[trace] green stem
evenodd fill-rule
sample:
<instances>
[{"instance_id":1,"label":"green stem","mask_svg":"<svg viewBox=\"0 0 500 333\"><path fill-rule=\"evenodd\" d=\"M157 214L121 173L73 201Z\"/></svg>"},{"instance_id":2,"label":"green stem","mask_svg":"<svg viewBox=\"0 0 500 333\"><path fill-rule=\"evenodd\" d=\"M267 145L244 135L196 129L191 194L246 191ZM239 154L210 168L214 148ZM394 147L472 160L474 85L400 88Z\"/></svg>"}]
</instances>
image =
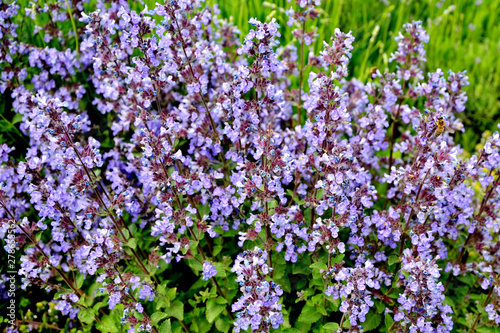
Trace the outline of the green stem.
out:
<instances>
[{"instance_id":1,"label":"green stem","mask_svg":"<svg viewBox=\"0 0 500 333\"><path fill-rule=\"evenodd\" d=\"M490 291L485 301L482 306L484 308L487 306L492 297L494 289L495 289L495 285L494 285L498 277L498 274L495 278L494 282L490 289ZM479 321L481 314L481 312L479 312L476 316L475 320L473 324L469 330L468 333L474 332L474 330L476 326Z\"/></svg>"},{"instance_id":2,"label":"green stem","mask_svg":"<svg viewBox=\"0 0 500 333\"><path fill-rule=\"evenodd\" d=\"M67 10L70 17L74 33L75 33L76 49L77 55L79 55L79 48L78 35L77 31L76 24L73 17L71 8L68 0L66 0Z\"/></svg>"}]
</instances>

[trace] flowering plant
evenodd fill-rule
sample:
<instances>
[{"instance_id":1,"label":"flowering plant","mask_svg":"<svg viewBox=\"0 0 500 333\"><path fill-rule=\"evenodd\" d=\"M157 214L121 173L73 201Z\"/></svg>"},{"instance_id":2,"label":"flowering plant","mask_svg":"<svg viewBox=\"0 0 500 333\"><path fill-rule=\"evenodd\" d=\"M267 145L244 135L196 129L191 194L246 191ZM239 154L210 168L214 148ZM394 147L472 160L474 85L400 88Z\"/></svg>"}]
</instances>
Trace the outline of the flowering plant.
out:
<instances>
[{"instance_id":1,"label":"flowering plant","mask_svg":"<svg viewBox=\"0 0 500 333\"><path fill-rule=\"evenodd\" d=\"M398 48L391 58L393 72L374 69L367 83L347 76L354 37L338 30L318 54L305 50L317 37L304 24L319 17L319 0L297 0L287 12L295 40L281 47L280 27L274 19L266 23L251 19L252 30L244 37L232 23L219 17L217 6L209 7L199 0L173 0L138 9L124 1L70 1L21 7L15 3L0 3L1 93L9 96L29 148L1 145L0 232L9 254L20 249L18 272L21 290L45 290L49 309L65 316L52 318L50 323L31 321L30 327L49 329L61 327L109 332L206 332L210 331L295 332L455 332L495 331L500 323L500 216L500 133L485 139L478 153L468 158L454 142L450 132L464 130L456 114L465 111L467 77L465 72L424 72L426 32L421 22L407 23L397 38ZM17 34L29 20L35 25L33 43L20 40ZM12 242L7 230L15 223L15 236Z\"/></svg>"}]
</instances>

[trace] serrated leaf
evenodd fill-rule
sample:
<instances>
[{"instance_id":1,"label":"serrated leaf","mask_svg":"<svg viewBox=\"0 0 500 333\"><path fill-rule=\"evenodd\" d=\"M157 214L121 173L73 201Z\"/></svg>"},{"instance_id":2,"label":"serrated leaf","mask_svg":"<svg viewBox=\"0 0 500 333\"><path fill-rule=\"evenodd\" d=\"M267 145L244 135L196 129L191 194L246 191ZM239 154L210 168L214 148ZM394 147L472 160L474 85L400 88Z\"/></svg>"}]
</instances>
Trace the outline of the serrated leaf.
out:
<instances>
[{"instance_id":1,"label":"serrated leaf","mask_svg":"<svg viewBox=\"0 0 500 333\"><path fill-rule=\"evenodd\" d=\"M326 310L325 310L323 306L319 305L316 308L319 313L323 316L327 316L328 314Z\"/></svg>"},{"instance_id":2,"label":"serrated leaf","mask_svg":"<svg viewBox=\"0 0 500 333\"><path fill-rule=\"evenodd\" d=\"M314 263L309 266L311 269L326 270L328 268L327 265L323 263L317 262L318 263Z\"/></svg>"},{"instance_id":3,"label":"serrated leaf","mask_svg":"<svg viewBox=\"0 0 500 333\"><path fill-rule=\"evenodd\" d=\"M471 287L476 283L476 279L478 279L472 275L462 275L464 276L460 276L456 277L459 281L466 284L470 287Z\"/></svg>"},{"instance_id":4,"label":"serrated leaf","mask_svg":"<svg viewBox=\"0 0 500 333\"><path fill-rule=\"evenodd\" d=\"M166 287L166 283L164 283L160 285L157 288L157 294L164 295L166 295L167 292Z\"/></svg>"},{"instance_id":5,"label":"serrated leaf","mask_svg":"<svg viewBox=\"0 0 500 333\"><path fill-rule=\"evenodd\" d=\"M297 274L303 274L308 275L310 272L310 270L307 264L303 261L299 261L295 263L292 268L292 272L294 275Z\"/></svg>"},{"instance_id":6,"label":"serrated leaf","mask_svg":"<svg viewBox=\"0 0 500 333\"><path fill-rule=\"evenodd\" d=\"M398 257L400 256L394 255L392 255L388 257L388 266L392 266L393 264L401 261L402 260Z\"/></svg>"},{"instance_id":7,"label":"serrated leaf","mask_svg":"<svg viewBox=\"0 0 500 333\"><path fill-rule=\"evenodd\" d=\"M105 305L108 305L106 304L108 303L104 302L100 301L102 302L97 302L93 307L94 310L98 310ZM84 298L83 296L82 298Z\"/></svg>"},{"instance_id":8,"label":"serrated leaf","mask_svg":"<svg viewBox=\"0 0 500 333\"><path fill-rule=\"evenodd\" d=\"M201 317L196 319L198 326L198 332L201 333L205 333L211 331L211 326L212 328L213 323L209 323L204 317Z\"/></svg>"},{"instance_id":9,"label":"serrated leaf","mask_svg":"<svg viewBox=\"0 0 500 333\"><path fill-rule=\"evenodd\" d=\"M268 202L268 208L274 208L279 206L279 204L277 200L274 199Z\"/></svg>"},{"instance_id":10,"label":"serrated leaf","mask_svg":"<svg viewBox=\"0 0 500 333\"><path fill-rule=\"evenodd\" d=\"M198 273L203 270L203 268L202 264L198 262L199 261L192 259L194 260L188 260L188 264L191 268L196 274L200 274Z\"/></svg>"},{"instance_id":11,"label":"serrated leaf","mask_svg":"<svg viewBox=\"0 0 500 333\"><path fill-rule=\"evenodd\" d=\"M223 278L227 276L226 271L225 265L221 263L216 262L214 265L217 271L216 277L221 277Z\"/></svg>"},{"instance_id":12,"label":"serrated leaf","mask_svg":"<svg viewBox=\"0 0 500 333\"><path fill-rule=\"evenodd\" d=\"M340 254L335 257L331 259L333 260L331 261L332 265L334 264L338 264L342 261L345 256L345 254Z\"/></svg>"},{"instance_id":13,"label":"serrated leaf","mask_svg":"<svg viewBox=\"0 0 500 333\"><path fill-rule=\"evenodd\" d=\"M215 326L217 329L218 330L224 333L225 333L229 332L231 325L223 319L222 318L218 318L215 322Z\"/></svg>"},{"instance_id":14,"label":"serrated leaf","mask_svg":"<svg viewBox=\"0 0 500 333\"><path fill-rule=\"evenodd\" d=\"M154 324L158 323L159 321L167 317L167 314L162 312L156 312L151 315L151 320L153 323Z\"/></svg>"},{"instance_id":15,"label":"serrated leaf","mask_svg":"<svg viewBox=\"0 0 500 333\"><path fill-rule=\"evenodd\" d=\"M220 296L219 297L218 296L216 300L215 298L215 302L218 304L222 304L220 305L226 304L228 303L226 299Z\"/></svg>"},{"instance_id":16,"label":"serrated leaf","mask_svg":"<svg viewBox=\"0 0 500 333\"><path fill-rule=\"evenodd\" d=\"M171 325L171 321L170 319L166 319L159 328L159 333L170 333L172 332Z\"/></svg>"},{"instance_id":17,"label":"serrated leaf","mask_svg":"<svg viewBox=\"0 0 500 333\"><path fill-rule=\"evenodd\" d=\"M376 329L380 324L382 319L381 315L373 313L374 312L369 312L364 323L362 323L363 329L366 333L366 331L370 331Z\"/></svg>"},{"instance_id":18,"label":"serrated leaf","mask_svg":"<svg viewBox=\"0 0 500 333\"><path fill-rule=\"evenodd\" d=\"M136 249L137 245L137 240L134 238L130 238L128 241L127 245L131 248L134 249Z\"/></svg>"},{"instance_id":19,"label":"serrated leaf","mask_svg":"<svg viewBox=\"0 0 500 333\"><path fill-rule=\"evenodd\" d=\"M320 313L318 312L314 306L309 306L311 305L306 304L302 310L302 311L298 319L299 322L308 323L313 323L317 321L322 317Z\"/></svg>"},{"instance_id":20,"label":"serrated leaf","mask_svg":"<svg viewBox=\"0 0 500 333\"><path fill-rule=\"evenodd\" d=\"M398 290L394 290L389 294L387 296L393 299L396 299L400 297L400 292Z\"/></svg>"},{"instance_id":21,"label":"serrated leaf","mask_svg":"<svg viewBox=\"0 0 500 333\"><path fill-rule=\"evenodd\" d=\"M102 332L109 333L118 333L119 331L117 323L113 317L114 316L109 315L103 317L100 322L96 324L96 328Z\"/></svg>"},{"instance_id":22,"label":"serrated leaf","mask_svg":"<svg viewBox=\"0 0 500 333\"><path fill-rule=\"evenodd\" d=\"M394 319L392 317L388 312L387 314L386 312L385 317L384 323L386 328L389 329L393 324L394 323Z\"/></svg>"},{"instance_id":23,"label":"serrated leaf","mask_svg":"<svg viewBox=\"0 0 500 333\"><path fill-rule=\"evenodd\" d=\"M214 257L218 255L223 248L221 245L216 245L215 247L214 245L213 251L213 255Z\"/></svg>"},{"instance_id":24,"label":"serrated leaf","mask_svg":"<svg viewBox=\"0 0 500 333\"><path fill-rule=\"evenodd\" d=\"M295 328L288 328L283 331L285 333L303 333L302 331Z\"/></svg>"},{"instance_id":25,"label":"serrated leaf","mask_svg":"<svg viewBox=\"0 0 500 333\"><path fill-rule=\"evenodd\" d=\"M274 279L280 279L284 275L286 268L286 264L282 264L278 263L274 272L274 276L273 274Z\"/></svg>"},{"instance_id":26,"label":"serrated leaf","mask_svg":"<svg viewBox=\"0 0 500 333\"><path fill-rule=\"evenodd\" d=\"M75 283L76 289L80 289L83 286L84 278L82 274L78 274L75 280Z\"/></svg>"},{"instance_id":27,"label":"serrated leaf","mask_svg":"<svg viewBox=\"0 0 500 333\"><path fill-rule=\"evenodd\" d=\"M224 306L216 303L214 300L209 300L211 301L207 302L206 315L206 317L209 323L212 323L216 318L216 317L220 315L224 309ZM210 306L208 303L211 303ZM214 302L209 302L212 301Z\"/></svg>"},{"instance_id":28,"label":"serrated leaf","mask_svg":"<svg viewBox=\"0 0 500 333\"><path fill-rule=\"evenodd\" d=\"M453 308L455 307L455 303L450 297L446 296L444 302L442 303L449 305Z\"/></svg>"},{"instance_id":29,"label":"serrated leaf","mask_svg":"<svg viewBox=\"0 0 500 333\"><path fill-rule=\"evenodd\" d=\"M276 280L279 285L280 285L284 292L289 293L291 292L291 284L290 279L286 276L282 277L284 278L278 279Z\"/></svg>"},{"instance_id":30,"label":"serrated leaf","mask_svg":"<svg viewBox=\"0 0 500 333\"><path fill-rule=\"evenodd\" d=\"M376 302L375 305L376 305L377 313L381 313L385 310L385 306L383 302Z\"/></svg>"},{"instance_id":31,"label":"serrated leaf","mask_svg":"<svg viewBox=\"0 0 500 333\"><path fill-rule=\"evenodd\" d=\"M125 237L125 239L128 239L130 235L129 231L125 228L124 228L121 230L123 234Z\"/></svg>"},{"instance_id":32,"label":"serrated leaf","mask_svg":"<svg viewBox=\"0 0 500 333\"><path fill-rule=\"evenodd\" d=\"M181 301L177 300L172 303L171 307L165 309L165 312L169 317L172 316L176 318L181 321L182 320L184 319L184 305Z\"/></svg>"},{"instance_id":33,"label":"serrated leaf","mask_svg":"<svg viewBox=\"0 0 500 333\"><path fill-rule=\"evenodd\" d=\"M174 301L173 300L175 299L176 295L177 288L172 288L167 292L167 296L168 300Z\"/></svg>"},{"instance_id":34,"label":"serrated leaf","mask_svg":"<svg viewBox=\"0 0 500 333\"><path fill-rule=\"evenodd\" d=\"M334 331L338 330L340 326L339 325L338 323L330 322L326 324L323 326L323 330L324 329L328 331Z\"/></svg>"},{"instance_id":35,"label":"serrated leaf","mask_svg":"<svg viewBox=\"0 0 500 333\"><path fill-rule=\"evenodd\" d=\"M78 314L78 319L82 322L87 324L91 324L94 320L95 318L94 314L94 310L92 308L89 308L85 309L81 309Z\"/></svg>"},{"instance_id":36,"label":"serrated leaf","mask_svg":"<svg viewBox=\"0 0 500 333\"><path fill-rule=\"evenodd\" d=\"M479 333L497 333L500 331L497 328L493 327L483 327L485 326L478 328L476 331Z\"/></svg>"},{"instance_id":37,"label":"serrated leaf","mask_svg":"<svg viewBox=\"0 0 500 333\"><path fill-rule=\"evenodd\" d=\"M158 310L165 307L169 306L169 302L166 298L162 297L155 297L156 306L156 310Z\"/></svg>"}]
</instances>

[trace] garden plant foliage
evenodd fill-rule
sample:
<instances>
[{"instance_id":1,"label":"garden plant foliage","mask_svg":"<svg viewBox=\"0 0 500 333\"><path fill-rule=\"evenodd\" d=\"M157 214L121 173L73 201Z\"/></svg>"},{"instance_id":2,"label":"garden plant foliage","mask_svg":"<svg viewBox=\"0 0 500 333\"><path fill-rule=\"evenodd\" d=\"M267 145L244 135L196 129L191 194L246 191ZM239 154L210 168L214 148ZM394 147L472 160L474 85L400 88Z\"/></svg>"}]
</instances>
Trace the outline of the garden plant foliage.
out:
<instances>
[{"instance_id":1,"label":"garden plant foliage","mask_svg":"<svg viewBox=\"0 0 500 333\"><path fill-rule=\"evenodd\" d=\"M221 16L217 5L210 6L199 0L173 0L148 6L124 1L74 1L29 4L0 3L0 91L10 99L15 125L25 142L0 146L0 234L5 244L5 253L17 256L18 295L35 292L42 296L35 309L29 300L19 302L15 323L1 313L7 331L202 332L499 332L500 316L500 135L497 131L480 142L481 149L471 156L452 140L466 129L457 115L465 111L468 73L425 69L427 43L432 43L423 23L415 20L402 25L387 70L373 68L365 79L348 78L348 65L356 44L353 34L334 29L331 40L318 40L317 33L306 28L321 17L320 0L297 0L284 9L294 38L282 44L278 21L250 19L251 29L243 36L236 25ZM17 34L26 26L35 27L30 41L21 40ZM1 299L8 300L6 275L2 275ZM321 41L321 51L313 52L308 46Z\"/></svg>"}]
</instances>

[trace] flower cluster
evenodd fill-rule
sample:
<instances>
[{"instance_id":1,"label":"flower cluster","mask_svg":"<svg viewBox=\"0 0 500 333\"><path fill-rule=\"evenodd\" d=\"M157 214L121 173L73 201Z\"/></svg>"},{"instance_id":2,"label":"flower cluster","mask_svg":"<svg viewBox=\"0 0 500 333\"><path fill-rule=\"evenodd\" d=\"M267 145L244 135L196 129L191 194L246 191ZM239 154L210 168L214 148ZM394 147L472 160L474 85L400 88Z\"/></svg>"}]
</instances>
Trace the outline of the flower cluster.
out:
<instances>
[{"instance_id":1,"label":"flower cluster","mask_svg":"<svg viewBox=\"0 0 500 333\"><path fill-rule=\"evenodd\" d=\"M453 322L448 314L452 313L451 306L443 304L445 296L443 295L444 288L443 284L439 281L440 274L436 262L437 258L432 260L428 258L425 262L417 256L416 258L412 256L411 251L408 249L404 251L403 258L402 269L400 276L403 280L405 290L398 299L400 306L399 311L393 316L396 321L400 321L409 326L410 331L421 332L435 332L436 327L442 326L441 330L451 331L453 327Z\"/></svg>"},{"instance_id":2,"label":"flower cluster","mask_svg":"<svg viewBox=\"0 0 500 333\"><path fill-rule=\"evenodd\" d=\"M171 0L148 7L120 0L43 5L34 3L28 7L0 2L0 91L9 96L27 146L0 145L0 238L6 239L10 224L15 223L15 242L20 254L18 272L22 280L22 289L41 288L55 296L51 303L76 326L82 323L106 330L100 318L104 312L129 331L158 331L160 327L189 331L227 331L230 322L235 331L267 332L289 328L310 331L321 329L319 317L341 313L340 329L358 333L386 316L387 332L449 332L464 323L456 319L465 313L449 306L444 297L466 299L468 308L479 314L467 328L473 330L482 324L499 324L498 278L500 271L500 133L484 138L477 153L468 154L454 142L451 133L465 130L457 114L465 111L467 72L425 72L425 43L431 43L421 21L404 24L388 71L374 70L366 83L348 76L349 62L356 42L352 34L335 29L331 40L314 52L315 32L308 30L321 13L319 0L297 0L286 12L295 40L283 43L282 28L274 18L267 22L249 19L250 32L245 36L214 7L206 6L203 1ZM24 40L18 23L30 20L40 38ZM470 294L490 293L482 304L470 300ZM302 300L306 302L299 316L296 309ZM40 19L49 20L45 27L35 25Z\"/></svg>"},{"instance_id":3,"label":"flower cluster","mask_svg":"<svg viewBox=\"0 0 500 333\"><path fill-rule=\"evenodd\" d=\"M261 249L256 247L253 251L245 251L237 257L231 271L237 274L236 282L239 283L240 289L243 294L232 306L232 311L236 313L235 332L246 331L249 327L252 332L269 332L271 327L277 329L283 322L283 317L281 312L282 304L278 302L283 292L279 285L266 279L272 270L266 263L267 253Z\"/></svg>"}]
</instances>

